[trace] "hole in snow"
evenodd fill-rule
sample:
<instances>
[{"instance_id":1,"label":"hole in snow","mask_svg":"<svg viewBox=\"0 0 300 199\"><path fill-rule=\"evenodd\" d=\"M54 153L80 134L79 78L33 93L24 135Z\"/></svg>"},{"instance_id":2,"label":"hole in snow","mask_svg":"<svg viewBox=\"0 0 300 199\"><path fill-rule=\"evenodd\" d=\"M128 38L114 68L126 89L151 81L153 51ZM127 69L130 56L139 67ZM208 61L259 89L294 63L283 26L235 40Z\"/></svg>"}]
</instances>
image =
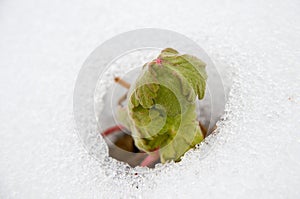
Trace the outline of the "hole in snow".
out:
<instances>
[{"instance_id":1,"label":"hole in snow","mask_svg":"<svg viewBox=\"0 0 300 199\"><path fill-rule=\"evenodd\" d=\"M120 99L125 98L124 104L126 104L126 99L124 96L127 91L125 88L114 82L115 77L119 77L131 84L135 81L140 72L143 65L148 62L156 58L162 49L143 49L128 53L111 62L108 68L103 75L100 77L95 90L95 101L94 106L99 128L99 134L102 134L106 144L107 144L109 156L117 160L129 164L132 168L143 164L143 162L147 161L148 154L141 151L136 147L129 131L123 127L116 118L117 109ZM207 130L208 137L216 128L216 124L222 115L225 107L226 96L229 91L231 83L226 70L221 64L217 64L218 68L217 69L213 63L207 63L206 69L208 74L208 78L206 91L204 99L200 101L197 101L197 107L198 119L202 125L203 128ZM153 168L159 162L159 158L156 161L152 160L152 164L147 164L148 167Z\"/></svg>"}]
</instances>

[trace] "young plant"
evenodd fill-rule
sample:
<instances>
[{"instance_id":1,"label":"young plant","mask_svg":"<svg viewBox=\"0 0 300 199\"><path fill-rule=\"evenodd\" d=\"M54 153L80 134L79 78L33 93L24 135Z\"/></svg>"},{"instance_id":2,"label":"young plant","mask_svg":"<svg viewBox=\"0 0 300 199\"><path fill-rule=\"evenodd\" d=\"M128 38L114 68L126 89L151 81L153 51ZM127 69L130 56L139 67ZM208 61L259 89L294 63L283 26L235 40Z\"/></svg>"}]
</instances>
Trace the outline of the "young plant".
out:
<instances>
[{"instance_id":1,"label":"young plant","mask_svg":"<svg viewBox=\"0 0 300 199\"><path fill-rule=\"evenodd\" d=\"M120 107L118 111L118 120L123 125L131 132L135 144L140 150L150 153L159 151L160 162L164 163L172 160L179 161L186 151L192 148L203 140L204 136L197 120L196 109L196 100L204 97L205 92L207 75L205 69L205 63L199 59L193 56L185 54L181 55L175 49L167 48L162 51L156 59L144 65L142 71L134 84L130 86L130 89L127 95L128 99L128 104L124 107Z\"/></svg>"}]
</instances>

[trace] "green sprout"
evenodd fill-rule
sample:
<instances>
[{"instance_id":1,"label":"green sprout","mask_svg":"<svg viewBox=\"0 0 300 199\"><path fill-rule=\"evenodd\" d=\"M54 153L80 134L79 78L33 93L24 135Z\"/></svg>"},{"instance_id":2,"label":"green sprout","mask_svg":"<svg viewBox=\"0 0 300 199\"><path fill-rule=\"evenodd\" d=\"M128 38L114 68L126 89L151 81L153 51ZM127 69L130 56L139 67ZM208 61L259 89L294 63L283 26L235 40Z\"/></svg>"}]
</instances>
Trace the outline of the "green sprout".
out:
<instances>
[{"instance_id":1,"label":"green sprout","mask_svg":"<svg viewBox=\"0 0 300 199\"><path fill-rule=\"evenodd\" d=\"M127 95L128 102L126 106L118 108L118 119L120 123L130 130L136 146L141 150L150 153L154 151L159 151L160 160L163 164L167 161L179 161L186 151L194 147L204 139L204 135L197 120L196 105L196 100L204 98L207 76L204 62L193 56L185 54L181 55L174 49L168 48L161 51L160 55L154 60L144 65L142 71L134 84L130 86L130 89Z\"/></svg>"}]
</instances>

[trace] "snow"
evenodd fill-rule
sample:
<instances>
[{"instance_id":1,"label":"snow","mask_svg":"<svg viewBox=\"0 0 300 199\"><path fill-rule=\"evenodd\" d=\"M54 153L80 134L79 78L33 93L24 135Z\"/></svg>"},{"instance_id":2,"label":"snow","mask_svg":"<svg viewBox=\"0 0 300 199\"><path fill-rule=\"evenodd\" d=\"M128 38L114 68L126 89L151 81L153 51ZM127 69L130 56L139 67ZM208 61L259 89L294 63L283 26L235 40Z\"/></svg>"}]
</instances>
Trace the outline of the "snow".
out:
<instances>
[{"instance_id":1,"label":"snow","mask_svg":"<svg viewBox=\"0 0 300 199\"><path fill-rule=\"evenodd\" d=\"M0 198L109 198L114 197L151 198L155 197L180 198L194 197L227 198L299 198L300 174L299 94L300 90L299 47L300 43L299 34L299 1L291 0L282 2L273 0L240 2L232 0L222 1L191 1L187 2L170 0L162 1L155 0L147 2L137 1L120 1L116 3L109 1L33 1L2 0L0 4L0 120ZM133 169L106 156L105 146L99 146L101 160L93 157L84 147L76 132L73 114L73 93L77 76L82 65L90 53L103 42L119 33L144 27L152 27L172 30L183 34L192 39L205 50L216 66L226 73L226 77L231 87L223 119L218 125L218 133L211 137L196 150L188 152L181 162L160 165L153 170L142 168Z\"/></svg>"}]
</instances>

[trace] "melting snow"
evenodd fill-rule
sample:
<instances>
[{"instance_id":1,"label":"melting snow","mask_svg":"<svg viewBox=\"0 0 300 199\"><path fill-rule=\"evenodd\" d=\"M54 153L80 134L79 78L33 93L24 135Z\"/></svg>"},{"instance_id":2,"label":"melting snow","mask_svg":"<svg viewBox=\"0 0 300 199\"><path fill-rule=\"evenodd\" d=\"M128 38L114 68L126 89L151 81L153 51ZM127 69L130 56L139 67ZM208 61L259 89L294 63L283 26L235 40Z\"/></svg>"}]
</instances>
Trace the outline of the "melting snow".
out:
<instances>
[{"instance_id":1,"label":"melting snow","mask_svg":"<svg viewBox=\"0 0 300 199\"><path fill-rule=\"evenodd\" d=\"M188 3L173 0L144 2L138 1L121 1L116 4L110 1L92 1L83 3L79 1L5 1L0 2L0 71L0 111L0 198L78 198L141 197L152 198L156 196L171 198L175 197L250 198L300 198L300 172L299 95L300 91L299 48L300 43L299 36L299 2L295 0L280 2L270 1L252 1L244 4L230 0L225 2L209 1L192 1ZM218 125L218 133L211 137L196 150L188 152L180 163L160 165L153 170L142 168L133 169L106 156L105 146L101 144L103 162L93 158L83 147L74 129L72 98L76 78L82 64L90 52L105 40L119 33L142 27L153 27L169 29L182 33L194 40L206 51L217 66L226 73L231 87L223 119Z\"/></svg>"}]
</instances>

